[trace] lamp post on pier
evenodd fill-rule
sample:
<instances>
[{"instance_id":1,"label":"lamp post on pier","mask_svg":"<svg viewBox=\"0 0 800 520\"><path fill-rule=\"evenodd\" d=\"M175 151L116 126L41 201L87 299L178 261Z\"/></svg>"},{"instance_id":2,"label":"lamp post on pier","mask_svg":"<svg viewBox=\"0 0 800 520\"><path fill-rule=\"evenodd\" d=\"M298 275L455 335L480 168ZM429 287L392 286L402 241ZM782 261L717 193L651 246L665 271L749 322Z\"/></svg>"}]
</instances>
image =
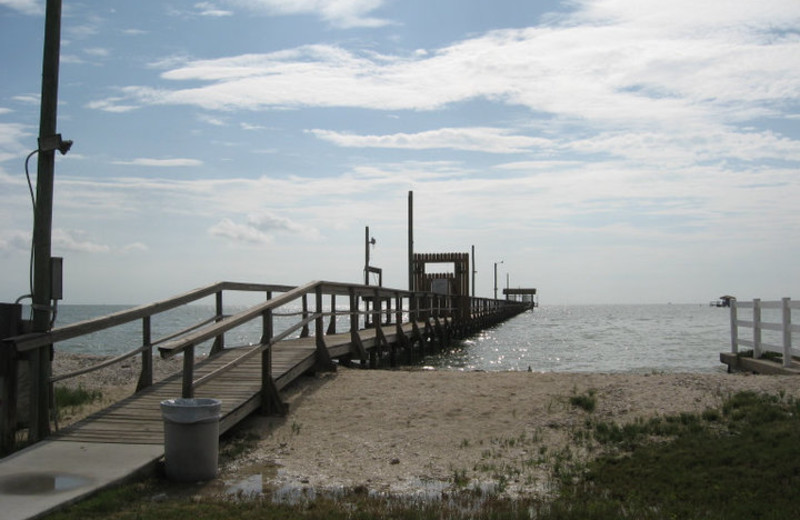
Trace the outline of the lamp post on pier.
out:
<instances>
[{"instance_id":1,"label":"lamp post on pier","mask_svg":"<svg viewBox=\"0 0 800 520\"><path fill-rule=\"evenodd\" d=\"M503 265L504 261L502 260L494 263L494 297L495 301L497 298L497 288L498 290L497 283L497 267L498 263Z\"/></svg>"}]
</instances>

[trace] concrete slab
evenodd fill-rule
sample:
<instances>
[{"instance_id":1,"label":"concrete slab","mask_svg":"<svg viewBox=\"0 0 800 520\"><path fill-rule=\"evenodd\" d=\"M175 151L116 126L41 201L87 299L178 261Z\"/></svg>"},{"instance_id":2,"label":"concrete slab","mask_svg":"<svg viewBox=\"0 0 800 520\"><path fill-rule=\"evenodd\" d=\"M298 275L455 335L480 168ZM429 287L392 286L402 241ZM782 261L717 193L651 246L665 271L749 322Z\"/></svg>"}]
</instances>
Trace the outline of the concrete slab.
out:
<instances>
[{"instance_id":1,"label":"concrete slab","mask_svg":"<svg viewBox=\"0 0 800 520\"><path fill-rule=\"evenodd\" d=\"M53 440L46 440L0 460L0 516L6 520L25 520L37 518L55 509L72 503L111 485L117 484L135 475L152 469L164 453L163 445L142 445L72 442Z\"/></svg>"}]
</instances>

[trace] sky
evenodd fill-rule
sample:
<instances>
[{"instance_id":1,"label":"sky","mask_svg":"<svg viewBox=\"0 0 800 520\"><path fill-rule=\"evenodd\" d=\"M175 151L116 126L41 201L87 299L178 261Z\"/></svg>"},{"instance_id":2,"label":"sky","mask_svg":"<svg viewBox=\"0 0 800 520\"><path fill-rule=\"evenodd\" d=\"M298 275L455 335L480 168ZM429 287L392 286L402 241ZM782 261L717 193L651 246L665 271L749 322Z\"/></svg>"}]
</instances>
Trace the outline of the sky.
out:
<instances>
[{"instance_id":1,"label":"sky","mask_svg":"<svg viewBox=\"0 0 800 520\"><path fill-rule=\"evenodd\" d=\"M290 284L321 280L356 282L363 280L365 225L377 242L369 254L389 287L407 288L408 192L413 191L415 252L476 252L476 295L492 296L496 262L499 286L538 288L540 304L623 303L705 303L724 294L769 300L800 295L800 8L798 0L548 0L238 0L133 2L117 0L63 0L58 131L75 145L56 161L52 242L53 255L64 257L64 303L135 304L158 300L221 280ZM44 0L0 0L0 302L30 293L28 271L33 217L24 163L37 145L44 18ZM29 169L35 184L36 158Z\"/></svg>"}]
</instances>

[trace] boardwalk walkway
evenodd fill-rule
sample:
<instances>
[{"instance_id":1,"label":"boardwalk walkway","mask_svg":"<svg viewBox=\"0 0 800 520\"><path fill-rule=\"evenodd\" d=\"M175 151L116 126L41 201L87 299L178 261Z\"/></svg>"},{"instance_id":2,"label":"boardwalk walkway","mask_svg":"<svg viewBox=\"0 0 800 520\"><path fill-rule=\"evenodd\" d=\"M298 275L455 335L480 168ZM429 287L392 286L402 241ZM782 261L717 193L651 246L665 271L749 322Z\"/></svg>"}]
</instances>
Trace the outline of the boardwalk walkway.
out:
<instances>
[{"instance_id":1,"label":"boardwalk walkway","mask_svg":"<svg viewBox=\"0 0 800 520\"><path fill-rule=\"evenodd\" d=\"M166 301L143 306L103 318L57 329L44 336L23 336L3 340L20 352L32 351L57 342L138 319L143 319L143 346L112 361L118 361L134 355L143 355L141 387L135 394L41 441L0 461L0 500L3 520L30 520L143 472L151 471L164 454L164 430L160 402L175 397L209 397L221 400L220 434L226 431L255 411L280 410L280 391L309 371L335 369L334 359L344 364L356 359L373 367L383 355L393 362L424 354L430 344L444 344L449 337L459 337L517 314L531 307L522 303L462 298L459 306L451 298L324 282L314 282L295 288L223 282ZM152 343L149 338L150 316L216 293L217 315L201 324ZM265 290L268 301L228 317L221 312L222 290ZM261 318L264 329L260 345L224 349L224 334L245 323ZM164 356L183 355L183 371L152 385L151 354L156 344ZM273 312L290 303L303 300L296 323L277 335L273 332ZM212 339L216 341L211 356L194 363L194 347ZM350 331L336 334L336 317L349 315ZM336 311L335 295L348 295L348 311ZM316 310L307 311L307 295L315 296ZM322 303L323 294L332 297L327 309ZM325 333L322 320L327 316L332 321ZM315 329L313 335L308 333L309 324ZM283 292L273 299L272 292Z\"/></svg>"},{"instance_id":2,"label":"boardwalk walkway","mask_svg":"<svg viewBox=\"0 0 800 520\"><path fill-rule=\"evenodd\" d=\"M182 396L182 375L178 373L85 419L57 433L52 438L65 441L164 445L163 422L160 407L161 401ZM207 397L221 400L220 434L224 432L261 407L261 357L254 356L222 375L197 388L194 396L200 398ZM278 390L282 390L300 376L313 369L316 363L316 349L315 338L309 337L281 341L272 348L272 376ZM241 347L223 351L198 363L195 370L195 377L200 378L218 369L256 347ZM325 336L329 353L335 358L353 350L350 333ZM375 338L375 330L362 330L361 335L366 348L372 348ZM412 332L411 324L402 327L410 336ZM387 340L394 342L394 335L388 335Z\"/></svg>"}]
</instances>

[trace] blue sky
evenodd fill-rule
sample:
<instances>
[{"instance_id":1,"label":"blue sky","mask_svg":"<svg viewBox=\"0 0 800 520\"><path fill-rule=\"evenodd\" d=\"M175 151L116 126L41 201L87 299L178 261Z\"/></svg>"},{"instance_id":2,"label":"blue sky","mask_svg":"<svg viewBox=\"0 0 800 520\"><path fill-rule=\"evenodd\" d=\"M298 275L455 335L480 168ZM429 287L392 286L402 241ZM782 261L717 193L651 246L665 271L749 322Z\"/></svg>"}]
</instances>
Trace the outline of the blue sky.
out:
<instances>
[{"instance_id":1,"label":"blue sky","mask_svg":"<svg viewBox=\"0 0 800 520\"><path fill-rule=\"evenodd\" d=\"M491 295L493 262L499 262L500 285L538 287L542 303L594 303L705 302L723 294L770 299L800 295L800 3L795 0L673 0L583 0L531 2L527 0L238 0L141 2L64 0L58 131L75 142L70 154L57 158L52 253L65 259L65 303L146 303L219 280L297 284L316 279L356 282L362 278L364 226L378 239L372 257L389 286L406 288L407 193L414 190L415 245L417 252L468 252L477 248L477 295ZM32 211L23 165L38 136L44 1L0 0L0 270L0 299L10 301L27 292Z\"/></svg>"}]
</instances>

